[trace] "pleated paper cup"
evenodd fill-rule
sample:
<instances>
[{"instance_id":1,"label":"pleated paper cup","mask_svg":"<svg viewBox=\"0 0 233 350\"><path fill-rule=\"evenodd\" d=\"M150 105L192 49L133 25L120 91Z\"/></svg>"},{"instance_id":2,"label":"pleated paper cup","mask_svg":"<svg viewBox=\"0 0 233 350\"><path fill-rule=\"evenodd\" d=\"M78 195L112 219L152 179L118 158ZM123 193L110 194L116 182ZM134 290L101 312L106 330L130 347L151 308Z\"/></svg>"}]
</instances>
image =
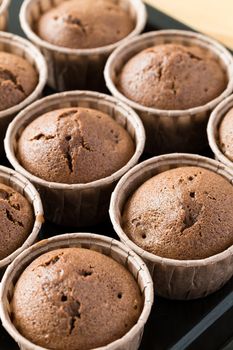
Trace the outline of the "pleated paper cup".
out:
<instances>
[{"instance_id":1,"label":"pleated paper cup","mask_svg":"<svg viewBox=\"0 0 233 350\"><path fill-rule=\"evenodd\" d=\"M8 12L11 0L1 0L0 3L0 31L3 31L7 29L8 19Z\"/></svg>"},{"instance_id":2,"label":"pleated paper cup","mask_svg":"<svg viewBox=\"0 0 233 350\"><path fill-rule=\"evenodd\" d=\"M221 149L219 139L219 128L223 119L228 112L229 110L233 108L233 94L223 101L215 108L210 117L207 128L207 132L209 144L215 156L215 158L233 170L233 162L227 157L226 156Z\"/></svg>"},{"instance_id":3,"label":"pleated paper cup","mask_svg":"<svg viewBox=\"0 0 233 350\"><path fill-rule=\"evenodd\" d=\"M145 135L143 126L140 119L134 111L128 106L109 96L95 92L81 91L74 91L55 94L40 100L32 104L19 114L10 125L7 131L5 142L5 149L8 159L14 168L28 178L37 188L40 193L44 207L45 215L49 220L58 224L73 226L79 226L93 225L100 222L107 217L108 210L111 194L118 180L132 167L136 164L143 151L145 142ZM124 127L134 141L135 147L135 152L127 164L110 176L86 184L67 184L51 182L46 181L34 176L22 167L17 158L17 146L18 140L24 128L31 122L39 116L50 111L68 107L79 107L92 108L108 114L119 124Z\"/></svg>"},{"instance_id":4,"label":"pleated paper cup","mask_svg":"<svg viewBox=\"0 0 233 350\"><path fill-rule=\"evenodd\" d=\"M106 91L103 75L103 72L106 61L110 54L121 44L128 41L128 39L141 33L145 26L147 18L146 8L141 0L113 0L113 2L118 4L128 12L135 22L134 30L125 38L113 44L98 48L86 49L75 49L67 48L51 44L38 36L34 30L35 24L39 19L41 15L55 6L67 0L24 0L20 13L20 20L21 26L26 35L33 43L39 47L46 59L49 69L49 75L48 84L54 89L60 91L80 89L85 89L99 91Z\"/></svg>"},{"instance_id":5,"label":"pleated paper cup","mask_svg":"<svg viewBox=\"0 0 233 350\"><path fill-rule=\"evenodd\" d=\"M96 348L96 350L134 350L138 349L141 341L145 325L149 316L153 302L153 283L149 272L144 262L130 249L121 243L108 237L89 233L73 233L56 236L46 240L39 242L28 249L19 256L7 269L2 281L0 291L0 314L3 326L16 342L22 350L46 350L45 348L35 345L21 335L14 326L11 319L12 311L10 305L14 291L14 287L20 275L29 264L38 257L45 253L56 249L72 247L80 247L97 251L112 258L119 263L123 265L133 276L137 282L143 298L143 308L140 316L136 324L121 338L105 346Z\"/></svg>"},{"instance_id":6,"label":"pleated paper cup","mask_svg":"<svg viewBox=\"0 0 233 350\"><path fill-rule=\"evenodd\" d=\"M34 186L24 177L13 170L6 167L0 166L0 183L4 184L12 188L17 191L25 197L33 207L34 219L34 224L31 232L28 237L22 245L16 250L8 256L1 260L0 261L0 278L3 273L5 268L23 251L33 244L37 239L39 233L43 222L43 209L40 197Z\"/></svg>"},{"instance_id":7,"label":"pleated paper cup","mask_svg":"<svg viewBox=\"0 0 233 350\"><path fill-rule=\"evenodd\" d=\"M27 60L35 69L38 74L38 83L33 92L20 103L7 109L0 111L0 155L2 155L4 151L3 142L5 136L6 130L9 124L18 112L37 99L42 96L42 92L47 80L47 68L46 63L44 58L37 48L33 45L27 40L16 35L10 33L0 32L0 51L11 53L21 57Z\"/></svg>"},{"instance_id":8,"label":"pleated paper cup","mask_svg":"<svg viewBox=\"0 0 233 350\"><path fill-rule=\"evenodd\" d=\"M233 178L233 172L230 172L220 163L216 161L202 156L185 154L170 154L156 157L143 162L131 170L121 179L112 195L110 207L110 215L113 226L120 239L124 243L137 253L146 263L152 275L155 285L155 292L164 297L172 299L193 299L206 296L222 287L233 275L233 246L218 254L204 259L194 260L178 260L157 256L142 249L129 239L121 226L123 209L128 199L136 190L141 185L146 181L156 175L170 169L186 166L198 166L209 170L222 176L232 184Z\"/></svg>"},{"instance_id":9,"label":"pleated paper cup","mask_svg":"<svg viewBox=\"0 0 233 350\"><path fill-rule=\"evenodd\" d=\"M233 59L230 53L223 46L212 39L200 34L188 31L174 30L163 30L147 33L132 39L120 47L112 53L107 62L104 73L106 84L112 95L123 101L135 109L143 121L146 132L146 151L154 155L172 152L197 152L204 149L207 144L206 129L209 116L212 110L226 97L233 91ZM219 97L201 106L184 110L164 110L146 107L127 98L119 91L117 86L119 74L126 63L134 56L145 49L154 46L168 43L181 44L187 46L197 46L206 49L210 56L214 57L223 68L226 73L228 80L226 88Z\"/></svg>"}]
</instances>

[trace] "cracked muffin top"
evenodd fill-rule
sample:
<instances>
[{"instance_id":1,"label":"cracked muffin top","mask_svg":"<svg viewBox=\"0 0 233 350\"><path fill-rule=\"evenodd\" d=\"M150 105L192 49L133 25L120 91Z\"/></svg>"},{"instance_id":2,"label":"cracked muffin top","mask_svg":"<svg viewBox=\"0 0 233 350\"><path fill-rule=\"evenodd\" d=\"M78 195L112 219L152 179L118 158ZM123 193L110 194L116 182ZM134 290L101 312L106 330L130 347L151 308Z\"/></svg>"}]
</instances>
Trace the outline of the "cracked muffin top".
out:
<instances>
[{"instance_id":1,"label":"cracked muffin top","mask_svg":"<svg viewBox=\"0 0 233 350\"><path fill-rule=\"evenodd\" d=\"M227 112L220 125L219 132L219 144L220 148L227 158L229 158L232 162L233 160L233 108Z\"/></svg>"},{"instance_id":2,"label":"cracked muffin top","mask_svg":"<svg viewBox=\"0 0 233 350\"><path fill-rule=\"evenodd\" d=\"M118 88L127 98L147 107L156 108L166 110L182 110L203 105L217 97L223 92L227 85L227 79L226 74L218 62L206 50L193 46L188 47L176 44L163 44L146 49L142 51L127 62L120 73L118 83Z\"/></svg>"},{"instance_id":3,"label":"cracked muffin top","mask_svg":"<svg viewBox=\"0 0 233 350\"><path fill-rule=\"evenodd\" d=\"M78 107L61 109L49 112L37 118L25 128L18 142L18 158L23 167L36 176L48 181L63 183L86 183L106 177L112 174L121 168L129 161L133 154L135 149L133 141L127 131L113 119L108 115L96 110Z\"/></svg>"},{"instance_id":4,"label":"cracked muffin top","mask_svg":"<svg viewBox=\"0 0 233 350\"><path fill-rule=\"evenodd\" d=\"M100 47L115 43L128 35L134 28L134 22L129 13L128 13L112 0L70 0L68 1L64 1L41 16L37 25L37 33L42 39L56 45L75 49L94 48Z\"/></svg>"},{"instance_id":5,"label":"cracked muffin top","mask_svg":"<svg viewBox=\"0 0 233 350\"><path fill-rule=\"evenodd\" d=\"M142 297L138 285L129 271L123 266L111 258L95 251L81 248L64 248L45 253L33 261L22 273L15 287L11 308L14 324L21 334L34 343L47 349L66 350L86 350L101 347L121 338L124 334L128 332L137 321L142 311Z\"/></svg>"},{"instance_id":6,"label":"cracked muffin top","mask_svg":"<svg viewBox=\"0 0 233 350\"><path fill-rule=\"evenodd\" d=\"M223 251L233 244L233 217L232 213L233 203L233 186L223 177L211 171L197 167L182 167L169 170L154 176L139 187L127 202L123 212L122 227L131 240L143 249L154 254L162 257L185 260L192 259L202 259L214 255Z\"/></svg>"},{"instance_id":7,"label":"cracked muffin top","mask_svg":"<svg viewBox=\"0 0 233 350\"><path fill-rule=\"evenodd\" d=\"M0 110L4 110L11 107L16 105L25 99L29 95L33 92L38 82L38 75L36 71L30 63L21 57L13 54L4 52L0 52Z\"/></svg>"},{"instance_id":8,"label":"cracked muffin top","mask_svg":"<svg viewBox=\"0 0 233 350\"><path fill-rule=\"evenodd\" d=\"M33 227L34 221L34 217L33 210L31 206L25 197L12 188L0 183L0 243L0 260L3 259L12 253L21 246L31 232Z\"/></svg>"}]
</instances>

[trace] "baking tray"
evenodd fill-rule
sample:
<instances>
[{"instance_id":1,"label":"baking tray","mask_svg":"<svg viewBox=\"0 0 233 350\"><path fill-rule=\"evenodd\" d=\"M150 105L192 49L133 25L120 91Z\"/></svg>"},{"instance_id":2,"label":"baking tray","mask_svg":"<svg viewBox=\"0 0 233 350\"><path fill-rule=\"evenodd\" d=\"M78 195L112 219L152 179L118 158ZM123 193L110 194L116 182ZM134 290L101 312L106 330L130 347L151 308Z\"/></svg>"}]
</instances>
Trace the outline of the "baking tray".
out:
<instances>
[{"instance_id":1,"label":"baking tray","mask_svg":"<svg viewBox=\"0 0 233 350\"><path fill-rule=\"evenodd\" d=\"M140 350L163 350L167 349L176 350L181 350L185 349L192 350L215 350L219 349L226 350L233 350L233 278L221 290L205 298L192 301L170 301L156 296L155 302L148 322L146 326ZM149 16L146 31L160 29L189 29L188 27L159 11L149 6L147 6ZM10 11L10 16L9 31L23 36L18 20L18 13L22 0L12 0ZM77 229L66 227L60 227L46 222L41 233L41 239L66 232L76 232ZM19 348L0 325L0 350L18 350ZM109 221L101 225L88 228L88 232L93 232L101 234L105 234L117 239ZM212 157L210 149L205 149L204 154ZM0 164L9 165L6 159L1 159ZM51 89L45 88L45 94L51 93ZM77 230L84 233L87 228ZM145 159L146 155L142 158Z\"/></svg>"}]
</instances>

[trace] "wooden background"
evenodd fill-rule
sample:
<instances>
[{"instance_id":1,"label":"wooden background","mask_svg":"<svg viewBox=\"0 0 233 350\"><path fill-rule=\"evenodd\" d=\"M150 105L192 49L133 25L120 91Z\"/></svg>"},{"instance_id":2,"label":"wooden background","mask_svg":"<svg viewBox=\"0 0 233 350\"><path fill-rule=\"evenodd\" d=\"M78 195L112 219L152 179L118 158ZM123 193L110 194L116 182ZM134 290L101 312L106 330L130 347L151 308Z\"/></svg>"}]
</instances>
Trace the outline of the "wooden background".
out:
<instances>
[{"instance_id":1,"label":"wooden background","mask_svg":"<svg viewBox=\"0 0 233 350\"><path fill-rule=\"evenodd\" d=\"M212 37L220 41L231 49L233 49L233 0L146 0L145 2L155 7L159 10L191 27Z\"/></svg>"}]
</instances>

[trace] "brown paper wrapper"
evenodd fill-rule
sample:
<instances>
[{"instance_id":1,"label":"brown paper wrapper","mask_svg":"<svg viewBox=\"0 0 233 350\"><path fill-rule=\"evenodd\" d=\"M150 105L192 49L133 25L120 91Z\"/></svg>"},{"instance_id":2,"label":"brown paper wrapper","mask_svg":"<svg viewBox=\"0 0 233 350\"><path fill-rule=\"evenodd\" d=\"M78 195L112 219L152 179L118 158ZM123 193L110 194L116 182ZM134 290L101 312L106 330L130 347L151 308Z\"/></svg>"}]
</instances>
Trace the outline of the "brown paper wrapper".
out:
<instances>
[{"instance_id":1,"label":"brown paper wrapper","mask_svg":"<svg viewBox=\"0 0 233 350\"><path fill-rule=\"evenodd\" d=\"M155 292L164 297L172 299L193 299L206 296L222 287L233 275L233 246L222 252L206 259L194 260L177 260L160 257L146 251L142 249L130 240L121 227L121 214L125 204L130 195L132 195L139 186L147 180L155 175L170 169L185 166L197 166L205 168L219 174L228 180L232 185L233 176L233 172L229 172L225 167L218 162L214 160L196 155L186 154L169 154L164 156L155 157L141 163L130 171L121 179L111 197L110 212L110 217L114 228L120 239L140 256L146 263L152 275L155 287Z\"/></svg>"},{"instance_id":2,"label":"brown paper wrapper","mask_svg":"<svg viewBox=\"0 0 233 350\"><path fill-rule=\"evenodd\" d=\"M5 31L7 29L8 19L8 11L10 4L11 0L1 0L0 3L0 31Z\"/></svg>"},{"instance_id":3,"label":"brown paper wrapper","mask_svg":"<svg viewBox=\"0 0 233 350\"><path fill-rule=\"evenodd\" d=\"M34 225L32 231L21 247L20 247L11 254L5 258L0 261L0 278L3 273L5 268L23 251L30 246L35 242L40 231L43 221L43 209L40 197L34 186L24 177L13 170L6 167L0 166L0 182L6 185L11 187L23 195L29 202L33 208L35 219Z\"/></svg>"},{"instance_id":4,"label":"brown paper wrapper","mask_svg":"<svg viewBox=\"0 0 233 350\"><path fill-rule=\"evenodd\" d=\"M41 196L46 216L49 220L58 224L73 226L78 226L93 225L103 220L107 215L111 194L117 182L123 174L136 164L144 149L145 137L144 129L140 119L132 109L112 97L94 92L82 91L72 91L52 95L34 103L19 114L11 124L8 129L5 141L5 149L8 159L16 170L28 178L37 188ZM132 138L135 144L135 153L126 165L110 176L90 183L82 184L63 184L45 181L31 174L20 165L17 159L17 141L26 125L39 116L52 110L67 107L74 107L76 106L96 109L108 114L126 129Z\"/></svg>"},{"instance_id":5,"label":"brown paper wrapper","mask_svg":"<svg viewBox=\"0 0 233 350\"><path fill-rule=\"evenodd\" d=\"M209 144L215 156L216 160L218 160L233 170L233 162L228 158L225 155L222 151L219 145L219 128L222 121L224 117L233 106L233 94L223 101L215 108L210 117L207 128L207 132Z\"/></svg>"},{"instance_id":6,"label":"brown paper wrapper","mask_svg":"<svg viewBox=\"0 0 233 350\"><path fill-rule=\"evenodd\" d=\"M38 73L38 83L34 91L26 98L21 102L15 106L9 108L5 110L0 111L0 155L2 155L4 151L3 142L7 128L9 124L18 112L20 111L35 100L39 98L46 83L47 77L47 67L44 59L42 55L37 48L25 39L10 33L0 32L0 51L8 52L22 57L26 59L35 69Z\"/></svg>"},{"instance_id":7,"label":"brown paper wrapper","mask_svg":"<svg viewBox=\"0 0 233 350\"><path fill-rule=\"evenodd\" d=\"M61 248L74 247L82 247L88 249L94 250L111 257L118 262L126 267L126 268L134 277L137 282L142 294L144 301L142 312L136 324L122 338L111 343L109 345L97 348L100 350L135 350L139 348L145 324L149 316L153 302L153 283L149 272L144 262L130 249L121 243L108 237L89 233L73 233L53 237L47 240L39 242L22 253L7 269L1 284L0 293L1 304L0 305L0 314L3 326L18 344L22 350L46 350L46 349L35 345L23 337L14 326L11 320L11 313L10 304L14 291L14 286L21 273L32 261L42 254L49 251Z\"/></svg>"},{"instance_id":8,"label":"brown paper wrapper","mask_svg":"<svg viewBox=\"0 0 233 350\"><path fill-rule=\"evenodd\" d=\"M132 39L120 47L112 53L107 62L104 73L106 84L112 95L127 103L136 111L143 121L146 132L146 151L154 155L172 152L196 152L204 149L207 144L206 131L207 123L210 113L214 108L219 103L233 91L233 59L230 53L221 45L212 39L200 34L188 31L174 30L160 30L162 31L150 32ZM118 74L127 61L141 51L149 47L166 43L173 43L182 44L186 46L199 46L207 50L211 56L213 56L225 70L228 78L228 85L221 95L203 106L192 108L185 110L162 110L143 106L127 98L118 90L117 85Z\"/></svg>"},{"instance_id":9,"label":"brown paper wrapper","mask_svg":"<svg viewBox=\"0 0 233 350\"><path fill-rule=\"evenodd\" d=\"M54 89L60 91L81 89L85 89L99 91L106 91L103 75L104 67L108 57L118 46L125 42L130 38L140 34L144 28L147 18L146 10L145 6L141 0L113 0L126 10L135 21L135 28L127 37L113 44L99 48L87 49L72 49L53 45L41 39L34 31L35 25L43 13L54 7L55 4L58 4L62 1L42 0L24 0L20 13L20 20L22 28L27 36L35 45L39 47L46 59L49 70L48 84Z\"/></svg>"}]
</instances>

